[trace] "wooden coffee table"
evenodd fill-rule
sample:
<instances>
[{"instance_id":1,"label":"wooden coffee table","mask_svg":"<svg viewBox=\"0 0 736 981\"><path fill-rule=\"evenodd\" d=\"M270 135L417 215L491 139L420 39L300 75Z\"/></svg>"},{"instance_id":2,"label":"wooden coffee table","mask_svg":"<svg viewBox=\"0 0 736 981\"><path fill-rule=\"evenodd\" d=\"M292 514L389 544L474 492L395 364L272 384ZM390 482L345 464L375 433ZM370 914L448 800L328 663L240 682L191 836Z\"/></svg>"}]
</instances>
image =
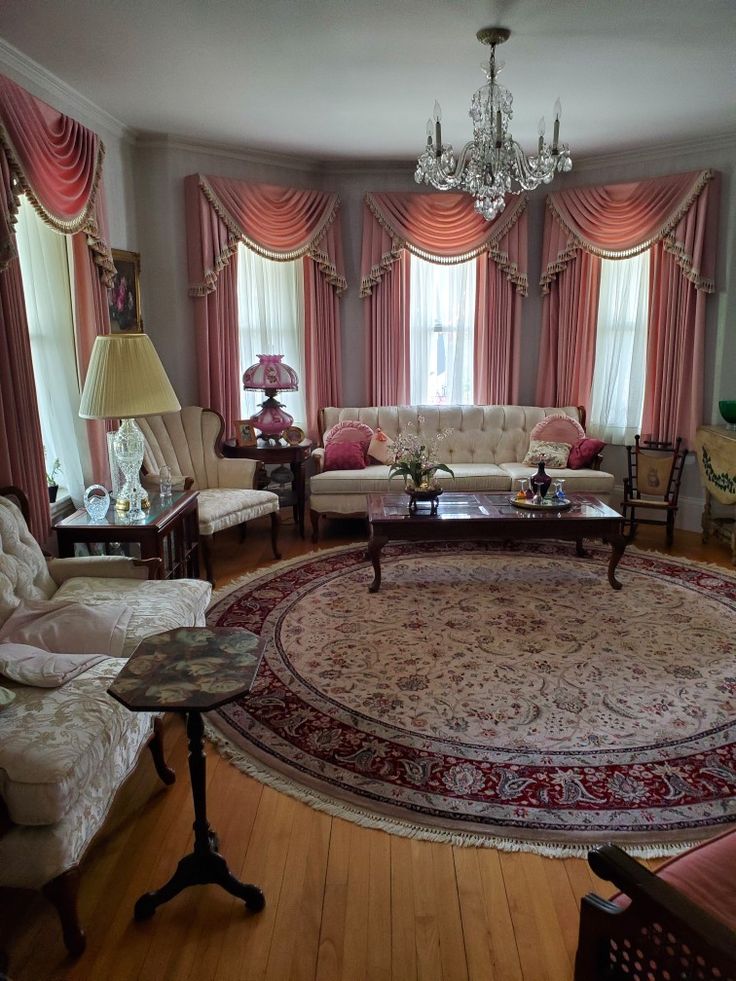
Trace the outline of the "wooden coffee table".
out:
<instances>
[{"instance_id":1,"label":"wooden coffee table","mask_svg":"<svg viewBox=\"0 0 736 981\"><path fill-rule=\"evenodd\" d=\"M611 545L611 555L608 566L608 581L614 590L623 586L615 577L615 571L626 547L622 516L595 496L588 494L570 494L572 505L568 510L551 509L542 511L521 510L510 503L511 492L499 493L446 493L441 496L438 511L431 515L429 508L409 513L407 496L403 494L368 495L368 515L370 531L368 554L374 568L374 579L369 588L369 592L377 593L381 584L380 558L383 547L390 541L469 541L539 539L556 539L576 541L578 555L584 555L582 543L585 538L602 539Z\"/></svg>"}]
</instances>

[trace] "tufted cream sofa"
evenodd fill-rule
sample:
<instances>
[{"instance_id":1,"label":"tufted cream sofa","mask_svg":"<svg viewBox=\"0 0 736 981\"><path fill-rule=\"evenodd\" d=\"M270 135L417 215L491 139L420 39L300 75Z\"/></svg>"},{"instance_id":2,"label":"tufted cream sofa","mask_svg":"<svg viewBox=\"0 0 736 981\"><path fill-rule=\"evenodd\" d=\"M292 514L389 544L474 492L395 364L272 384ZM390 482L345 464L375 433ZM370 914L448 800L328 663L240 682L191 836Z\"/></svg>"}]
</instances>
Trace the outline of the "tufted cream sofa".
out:
<instances>
[{"instance_id":1,"label":"tufted cream sofa","mask_svg":"<svg viewBox=\"0 0 736 981\"><path fill-rule=\"evenodd\" d=\"M150 742L158 772L167 783L174 778L163 762L157 721L151 713L131 713L107 694L107 689L120 670L122 659L109 657L57 689L23 686L0 677L0 684L15 692L15 700L0 710L0 886L42 889L59 910L66 946L76 955L84 949L84 936L76 912L77 867L83 853L103 823L119 786L133 769L143 748ZM12 492L23 503L22 496L9 487L0 492L0 627L22 600L47 602L50 608L65 600L89 605L112 600L126 604L133 611L125 633L123 655L128 657L143 638L175 627L203 625L211 593L210 583L196 580L148 580L148 565L124 558L79 558L47 560L26 525L21 509L2 493Z\"/></svg>"},{"instance_id":2,"label":"tufted cream sofa","mask_svg":"<svg viewBox=\"0 0 736 981\"><path fill-rule=\"evenodd\" d=\"M564 412L584 424L584 410L576 407L550 408L509 405L432 405L349 408L330 407L320 410L319 422L321 435L338 422L357 419L375 430L378 426L392 439L409 425L430 437L440 431L451 428L452 436L440 443L440 462L448 463L454 472L454 478L439 471L437 478L447 489L462 492L511 490L514 478L530 475L534 469L521 463L527 453L531 429L547 415ZM319 516L366 515L368 494L401 489L400 479L389 482L387 465L370 465L364 470L323 471L324 448L317 448L313 454L316 472L310 479L310 506L314 542L318 539ZM598 469L547 469L552 478L565 478L565 492L593 492L606 502L613 491L614 476Z\"/></svg>"}]
</instances>

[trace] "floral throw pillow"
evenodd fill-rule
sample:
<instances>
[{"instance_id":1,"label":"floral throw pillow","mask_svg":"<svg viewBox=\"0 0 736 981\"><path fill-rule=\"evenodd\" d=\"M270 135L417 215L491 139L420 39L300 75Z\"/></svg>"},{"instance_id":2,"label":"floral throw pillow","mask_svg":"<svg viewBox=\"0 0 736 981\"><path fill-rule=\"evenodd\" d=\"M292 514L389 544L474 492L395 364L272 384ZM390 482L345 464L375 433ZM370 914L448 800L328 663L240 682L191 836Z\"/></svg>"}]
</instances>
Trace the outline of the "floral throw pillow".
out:
<instances>
[{"instance_id":1,"label":"floral throw pillow","mask_svg":"<svg viewBox=\"0 0 736 981\"><path fill-rule=\"evenodd\" d=\"M530 466L537 465L543 459L546 468L566 468L571 447L570 443L532 439L522 464Z\"/></svg>"}]
</instances>

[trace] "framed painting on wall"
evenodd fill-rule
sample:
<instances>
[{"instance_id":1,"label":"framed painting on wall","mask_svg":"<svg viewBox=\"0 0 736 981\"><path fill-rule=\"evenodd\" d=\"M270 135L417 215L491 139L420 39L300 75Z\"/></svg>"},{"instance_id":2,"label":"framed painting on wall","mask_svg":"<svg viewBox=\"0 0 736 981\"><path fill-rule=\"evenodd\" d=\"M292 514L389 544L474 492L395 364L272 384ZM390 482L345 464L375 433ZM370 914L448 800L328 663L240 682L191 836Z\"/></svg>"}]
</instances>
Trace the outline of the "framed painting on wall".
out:
<instances>
[{"instance_id":1,"label":"framed painting on wall","mask_svg":"<svg viewBox=\"0 0 736 981\"><path fill-rule=\"evenodd\" d=\"M113 249L112 256L116 271L113 283L108 292L109 317L112 333L122 333L143 332L140 301L140 254L132 252Z\"/></svg>"}]
</instances>

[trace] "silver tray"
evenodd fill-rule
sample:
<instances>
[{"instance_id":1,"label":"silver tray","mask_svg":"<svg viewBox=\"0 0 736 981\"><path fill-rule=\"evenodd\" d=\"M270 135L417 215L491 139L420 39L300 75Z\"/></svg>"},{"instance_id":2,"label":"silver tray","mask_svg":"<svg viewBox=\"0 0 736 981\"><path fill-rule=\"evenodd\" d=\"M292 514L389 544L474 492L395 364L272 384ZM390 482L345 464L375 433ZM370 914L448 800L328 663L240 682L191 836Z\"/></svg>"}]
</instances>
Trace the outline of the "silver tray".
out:
<instances>
[{"instance_id":1,"label":"silver tray","mask_svg":"<svg viewBox=\"0 0 736 981\"><path fill-rule=\"evenodd\" d=\"M540 511L552 511L567 510L572 506L572 502L568 499L561 500L545 499L540 505L527 500L521 501L511 497L510 503L516 507L527 510Z\"/></svg>"}]
</instances>

